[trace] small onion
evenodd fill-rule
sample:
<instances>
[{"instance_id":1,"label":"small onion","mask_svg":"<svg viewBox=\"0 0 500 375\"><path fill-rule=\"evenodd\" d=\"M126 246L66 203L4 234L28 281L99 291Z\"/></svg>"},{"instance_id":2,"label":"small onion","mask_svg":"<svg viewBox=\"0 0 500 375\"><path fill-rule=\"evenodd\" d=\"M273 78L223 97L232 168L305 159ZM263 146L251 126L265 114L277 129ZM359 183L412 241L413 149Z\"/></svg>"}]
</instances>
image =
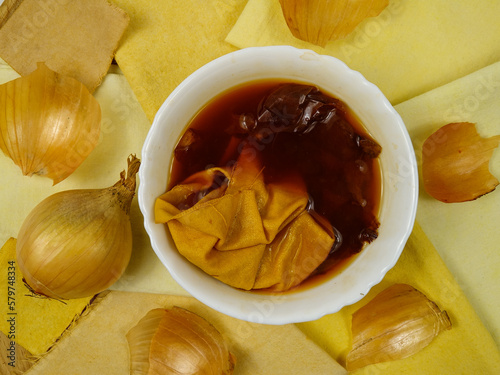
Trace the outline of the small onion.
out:
<instances>
[{"instance_id":1,"label":"small onion","mask_svg":"<svg viewBox=\"0 0 500 375\"><path fill-rule=\"evenodd\" d=\"M128 176L123 170L120 180L113 186L103 189L85 189L64 191L51 195L36 206L26 218L19 232L16 249L18 264L26 283L36 293L59 299L67 299L89 297L106 289L119 279L125 270L130 260L132 248L132 235L129 215L131 203L135 193L136 177L140 164L139 159L132 155L128 159Z\"/></svg>"},{"instance_id":2,"label":"small onion","mask_svg":"<svg viewBox=\"0 0 500 375\"><path fill-rule=\"evenodd\" d=\"M126 335L129 345L130 353L131 375L188 375L192 374L205 375L232 375L235 363L235 358L229 351L226 342L218 330L205 319L194 313L179 307L168 309L157 308L149 311Z\"/></svg>"}]
</instances>

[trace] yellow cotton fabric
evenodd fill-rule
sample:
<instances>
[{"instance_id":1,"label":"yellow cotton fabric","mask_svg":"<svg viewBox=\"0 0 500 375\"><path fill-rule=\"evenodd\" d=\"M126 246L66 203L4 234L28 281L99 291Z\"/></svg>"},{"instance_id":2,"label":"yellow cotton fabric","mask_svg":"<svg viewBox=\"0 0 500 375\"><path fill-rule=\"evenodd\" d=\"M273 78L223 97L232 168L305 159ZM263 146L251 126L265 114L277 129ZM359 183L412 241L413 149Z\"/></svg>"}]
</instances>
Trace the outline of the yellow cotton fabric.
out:
<instances>
[{"instance_id":1,"label":"yellow cotton fabric","mask_svg":"<svg viewBox=\"0 0 500 375\"><path fill-rule=\"evenodd\" d=\"M176 0L160 1L138 0L110 0L130 16L130 23L123 37L115 58L131 85L137 98L148 118L152 121L157 111L170 92L190 74L213 59L238 49L223 40L238 18L247 0Z\"/></svg>"},{"instance_id":2,"label":"yellow cotton fabric","mask_svg":"<svg viewBox=\"0 0 500 375\"><path fill-rule=\"evenodd\" d=\"M327 257L335 241L306 211L308 195L303 183L297 186L291 181L264 184L263 169L254 153L243 151L233 170L214 168L196 173L158 198L155 205L155 220L159 223L166 223L178 250L183 256L209 274L229 285L246 290L267 288L276 291L283 291L299 284ZM217 173L223 174L229 181L227 187L223 185L213 190L191 207L185 210L176 208L191 196L210 187Z\"/></svg>"}]
</instances>

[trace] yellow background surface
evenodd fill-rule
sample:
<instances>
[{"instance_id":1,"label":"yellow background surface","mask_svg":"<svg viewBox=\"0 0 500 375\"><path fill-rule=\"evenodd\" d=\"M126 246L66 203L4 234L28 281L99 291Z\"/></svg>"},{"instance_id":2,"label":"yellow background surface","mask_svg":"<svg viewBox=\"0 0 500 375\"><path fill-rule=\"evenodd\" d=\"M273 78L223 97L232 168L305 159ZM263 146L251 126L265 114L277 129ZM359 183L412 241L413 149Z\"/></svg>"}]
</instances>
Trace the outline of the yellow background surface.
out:
<instances>
[{"instance_id":1,"label":"yellow background surface","mask_svg":"<svg viewBox=\"0 0 500 375\"><path fill-rule=\"evenodd\" d=\"M500 23L496 20L500 10L499 1L423 1L396 0L377 18L367 20L346 40L331 43L323 50L292 38L280 13L277 0L228 0L151 2L146 0L112 0L129 14L131 22L115 58L122 71L112 70L95 94L103 110L102 135L100 143L85 162L68 179L53 188L49 179L24 177L10 159L1 156L2 182L0 186L0 209L3 214L0 229L0 243L16 236L23 219L38 202L57 191L73 188L107 187L116 181L128 154L140 151L154 114L171 90L193 71L214 58L239 48L258 45L285 44L309 48L338 57L380 87L399 112L407 125L416 149L435 128L457 118L478 123L478 129L483 136L498 134L499 82L498 65L493 64L500 60ZM449 373L499 373L500 318L497 312L500 300L498 243L500 239L497 229L499 191L467 204L443 205L420 192L418 220L426 234L417 226L398 264L370 294L357 305L364 304L376 291L392 282L408 282L418 288L450 313L455 328L444 333L422 352L405 360L369 367L365 373L416 373L438 374ZM113 288L123 290L185 295L184 291L174 282L154 254L142 225L142 216L134 200L131 216L134 232L134 255L125 275ZM338 361L342 363L349 345L349 316L355 306L313 322L299 325L303 330ZM0 84L16 76L8 66L0 63ZM496 151L491 166L492 173L500 178L499 155Z\"/></svg>"}]
</instances>

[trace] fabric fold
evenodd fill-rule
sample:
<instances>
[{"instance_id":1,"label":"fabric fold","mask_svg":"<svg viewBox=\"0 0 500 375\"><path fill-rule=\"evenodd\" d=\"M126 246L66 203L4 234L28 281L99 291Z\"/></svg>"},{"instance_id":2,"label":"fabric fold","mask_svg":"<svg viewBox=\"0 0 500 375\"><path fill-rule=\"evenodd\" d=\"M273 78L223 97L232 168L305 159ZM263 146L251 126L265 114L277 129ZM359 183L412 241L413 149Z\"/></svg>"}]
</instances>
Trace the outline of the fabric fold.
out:
<instances>
[{"instance_id":1,"label":"fabric fold","mask_svg":"<svg viewBox=\"0 0 500 375\"><path fill-rule=\"evenodd\" d=\"M207 273L227 284L242 289L268 289L274 291L284 291L298 285L306 278L325 260L336 241L307 211L309 200L305 185L297 175L267 184L264 178L262 165L256 153L242 152L233 169L212 168L196 173L171 189L157 199L155 207L155 218L158 223L166 223L178 250L184 257Z\"/></svg>"}]
</instances>

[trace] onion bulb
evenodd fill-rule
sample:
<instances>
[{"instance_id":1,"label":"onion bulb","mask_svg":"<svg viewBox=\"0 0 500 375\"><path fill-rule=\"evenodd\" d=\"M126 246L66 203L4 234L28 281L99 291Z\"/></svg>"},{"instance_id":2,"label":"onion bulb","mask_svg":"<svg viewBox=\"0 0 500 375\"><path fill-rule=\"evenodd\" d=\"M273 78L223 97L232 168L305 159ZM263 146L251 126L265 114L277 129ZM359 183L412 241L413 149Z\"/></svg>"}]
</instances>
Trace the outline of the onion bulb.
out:
<instances>
[{"instance_id":1,"label":"onion bulb","mask_svg":"<svg viewBox=\"0 0 500 375\"><path fill-rule=\"evenodd\" d=\"M59 299L67 299L89 297L106 289L119 279L125 270L130 260L132 248L132 235L129 215L131 203L135 193L136 177L140 164L139 160L132 154L128 159L128 172L123 171L119 181L111 187L103 189L85 189L64 191L51 195L36 206L26 218L18 234L16 253L19 267L28 286L36 293Z\"/></svg>"},{"instance_id":2,"label":"onion bulb","mask_svg":"<svg viewBox=\"0 0 500 375\"><path fill-rule=\"evenodd\" d=\"M203 375L232 375L236 359L229 351L226 342L218 330L206 320L199 315L179 307L168 309L159 308L151 310L127 333L126 337L129 344L130 353L131 375L188 375L192 374Z\"/></svg>"},{"instance_id":3,"label":"onion bulb","mask_svg":"<svg viewBox=\"0 0 500 375\"><path fill-rule=\"evenodd\" d=\"M488 138L482 138L476 131L475 124L467 122L447 124L428 137L422 147L422 171L424 188L429 195L445 203L450 203L470 201L478 198L494 190L500 182L489 172L489 162L493 152L500 142L500 135Z\"/></svg>"},{"instance_id":4,"label":"onion bulb","mask_svg":"<svg viewBox=\"0 0 500 375\"><path fill-rule=\"evenodd\" d=\"M372 364L405 358L416 353L428 345L441 331L451 329L451 323L446 311L441 311L438 306L419 291L409 285L403 284L395 284L381 292L367 304L353 314L352 321L353 349L348 353L346 360L347 371L352 371L363 367Z\"/></svg>"},{"instance_id":5,"label":"onion bulb","mask_svg":"<svg viewBox=\"0 0 500 375\"><path fill-rule=\"evenodd\" d=\"M281 8L287 24L293 35L299 39L324 47L328 41L346 38L365 18L379 15L383 9L388 6L390 0L296 0L280 0Z\"/></svg>"},{"instance_id":6,"label":"onion bulb","mask_svg":"<svg viewBox=\"0 0 500 375\"><path fill-rule=\"evenodd\" d=\"M0 85L0 147L6 156L10 157L21 169L24 175L31 176L35 174L52 178L54 185L65 179L84 161L97 144L99 139L101 122L101 110L99 104L84 85L73 78L61 75L51 70L40 62L36 71L28 75Z\"/></svg>"}]
</instances>

